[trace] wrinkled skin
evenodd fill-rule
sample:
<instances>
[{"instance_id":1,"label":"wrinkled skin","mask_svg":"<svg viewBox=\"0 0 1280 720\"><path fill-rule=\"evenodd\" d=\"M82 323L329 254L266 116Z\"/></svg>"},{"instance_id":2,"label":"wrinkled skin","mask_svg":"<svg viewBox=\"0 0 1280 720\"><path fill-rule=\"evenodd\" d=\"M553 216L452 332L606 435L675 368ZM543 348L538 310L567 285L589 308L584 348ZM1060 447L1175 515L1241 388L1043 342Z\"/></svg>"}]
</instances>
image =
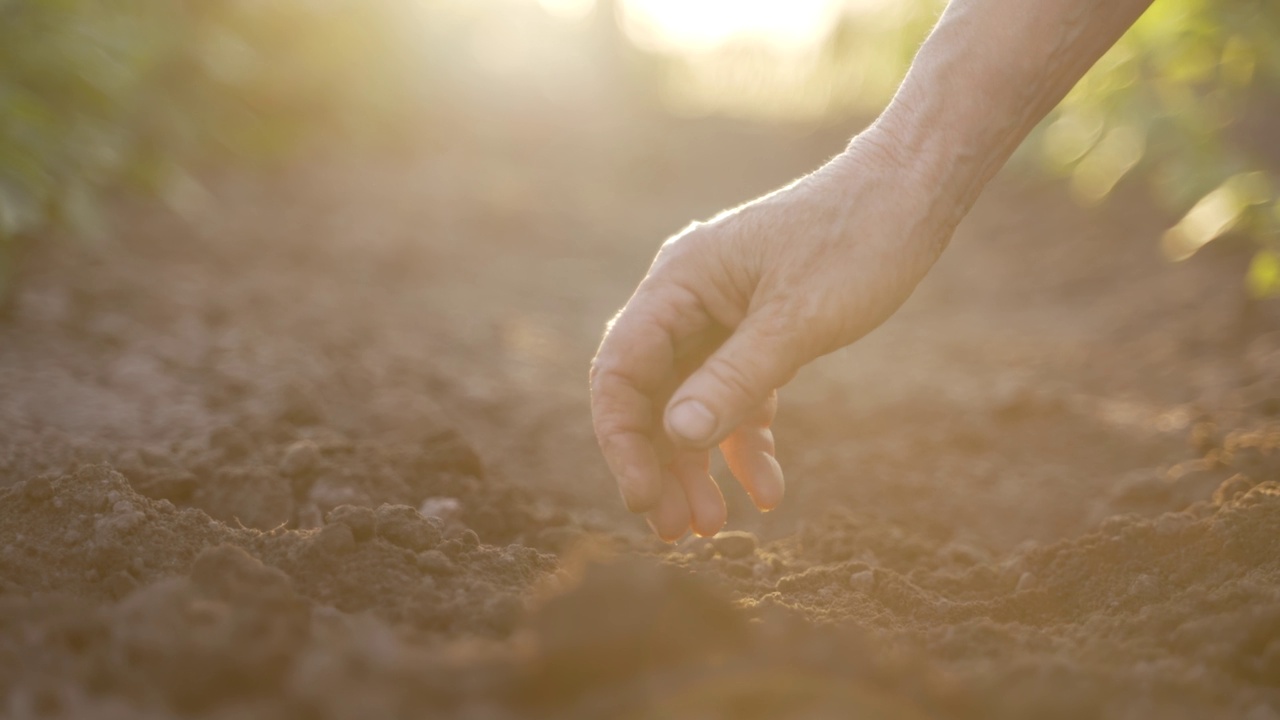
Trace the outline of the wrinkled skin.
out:
<instances>
[{"instance_id":1,"label":"wrinkled skin","mask_svg":"<svg viewBox=\"0 0 1280 720\"><path fill-rule=\"evenodd\" d=\"M646 514L657 535L674 541L691 528L703 536L718 531L727 520L723 496L707 472L710 449L718 445L734 475L762 510L779 504L785 489L771 431L778 391L804 363L858 339L889 317L913 291L986 184L1030 131L1151 3L1146 0L951 0L920 50L889 108L836 159L796 183L707 222L693 225L664 245L645 279L608 329L591 369L592 409L597 438L629 508Z\"/></svg>"},{"instance_id":2,"label":"wrinkled skin","mask_svg":"<svg viewBox=\"0 0 1280 720\"><path fill-rule=\"evenodd\" d=\"M591 369L592 406L596 436L630 510L643 513L658 536L672 542L691 529L702 536L717 533L726 523L726 506L720 489L708 472L710 450L718 446L734 476L761 511L778 506L786 485L775 455L772 428L778 392L806 362L853 342L883 322L905 301L948 241L955 222L936 222L921 184L873 126L824 167L786 187L704 223L696 223L666 242L628 303L609 326Z\"/></svg>"}]
</instances>

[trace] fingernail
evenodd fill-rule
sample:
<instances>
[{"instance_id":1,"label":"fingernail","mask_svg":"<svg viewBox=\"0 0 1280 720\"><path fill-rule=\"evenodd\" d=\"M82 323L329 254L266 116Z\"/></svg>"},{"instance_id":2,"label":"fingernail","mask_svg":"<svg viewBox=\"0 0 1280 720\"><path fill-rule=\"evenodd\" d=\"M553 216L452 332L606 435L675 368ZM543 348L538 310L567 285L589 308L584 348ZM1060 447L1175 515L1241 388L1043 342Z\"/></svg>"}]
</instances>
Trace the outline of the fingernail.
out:
<instances>
[{"instance_id":1,"label":"fingernail","mask_svg":"<svg viewBox=\"0 0 1280 720\"><path fill-rule=\"evenodd\" d=\"M700 444L705 443L711 440L717 428L717 419L700 401L689 399L681 402L672 408L668 414L668 423L670 431L688 443Z\"/></svg>"}]
</instances>

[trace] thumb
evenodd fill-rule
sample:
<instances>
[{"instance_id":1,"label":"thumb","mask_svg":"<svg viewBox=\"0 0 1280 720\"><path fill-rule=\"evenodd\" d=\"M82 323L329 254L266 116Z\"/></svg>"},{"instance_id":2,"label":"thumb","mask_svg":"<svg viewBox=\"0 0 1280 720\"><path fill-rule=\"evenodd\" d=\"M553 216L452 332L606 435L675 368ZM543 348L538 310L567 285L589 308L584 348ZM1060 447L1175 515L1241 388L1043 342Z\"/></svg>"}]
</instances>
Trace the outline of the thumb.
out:
<instances>
[{"instance_id":1,"label":"thumb","mask_svg":"<svg viewBox=\"0 0 1280 720\"><path fill-rule=\"evenodd\" d=\"M746 319L734 332L675 392L667 406L664 420L666 431L673 441L684 447L704 449L715 446L732 432L747 414L765 400L769 393L788 382L806 358L801 356L801 345L790 323L775 316L758 315Z\"/></svg>"}]
</instances>

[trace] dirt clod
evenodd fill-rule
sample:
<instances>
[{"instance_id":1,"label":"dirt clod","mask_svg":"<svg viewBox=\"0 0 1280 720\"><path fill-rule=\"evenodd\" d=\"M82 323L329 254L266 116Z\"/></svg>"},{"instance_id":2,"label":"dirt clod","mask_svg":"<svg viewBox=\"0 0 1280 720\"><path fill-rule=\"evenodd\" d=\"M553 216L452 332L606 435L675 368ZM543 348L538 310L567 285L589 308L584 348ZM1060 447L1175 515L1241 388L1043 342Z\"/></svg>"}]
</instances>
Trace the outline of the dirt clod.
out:
<instances>
[{"instance_id":1,"label":"dirt clod","mask_svg":"<svg viewBox=\"0 0 1280 720\"><path fill-rule=\"evenodd\" d=\"M316 443L310 440L301 440L289 446L285 452L280 462L280 472L284 475L290 477L302 476L314 469L320 460L320 452Z\"/></svg>"},{"instance_id":2,"label":"dirt clod","mask_svg":"<svg viewBox=\"0 0 1280 720\"><path fill-rule=\"evenodd\" d=\"M400 505L383 505L375 512L376 534L380 537L395 545L417 552L429 551L441 542L441 530L438 519L424 517L411 507Z\"/></svg>"},{"instance_id":3,"label":"dirt clod","mask_svg":"<svg viewBox=\"0 0 1280 720\"><path fill-rule=\"evenodd\" d=\"M432 575L446 575L453 574L456 570L455 564L442 552L438 550L429 550L418 555L418 564L423 570Z\"/></svg>"},{"instance_id":4,"label":"dirt clod","mask_svg":"<svg viewBox=\"0 0 1280 720\"><path fill-rule=\"evenodd\" d=\"M349 505L343 505L333 509L326 515L325 520L327 524L342 524L349 527L354 539L358 541L364 541L372 539L377 521L374 510L366 507Z\"/></svg>"},{"instance_id":5,"label":"dirt clod","mask_svg":"<svg viewBox=\"0 0 1280 720\"><path fill-rule=\"evenodd\" d=\"M44 502L53 496L53 479L48 476L38 476L27 481L23 487L23 495L29 500L36 503Z\"/></svg>"},{"instance_id":6,"label":"dirt clod","mask_svg":"<svg viewBox=\"0 0 1280 720\"><path fill-rule=\"evenodd\" d=\"M743 193L773 186L826 158L843 128L774 134L767 125L643 118L656 151L639 153L608 123L566 123L545 111L554 87L497 99L543 107L507 129L440 110L438 149L314 161L265 177L208 177L209 210L180 221L164 208L112 204L120 252L82 253L71 243L39 243L10 315L0 320L0 709L13 717L204 719L492 718L506 720L617 718L864 718L965 720L1274 718L1280 668L1280 425L1272 411L1280 384L1280 305L1257 300L1243 330L1230 292L1253 257L1223 238L1192 261L1168 267L1149 248L1170 221L1134 199L1083 212L1054 184L1032 187L1019 175L990 186L931 275L892 319L849 351L857 362L822 362L787 386L774 423L789 495L777 510L761 515L717 463L732 530L667 546L622 507L592 432L582 373L604 323L648 264L653 238L736 196L707 175L732 165ZM501 153L474 147L449 126L486 139L505 138Z\"/></svg>"},{"instance_id":7,"label":"dirt clod","mask_svg":"<svg viewBox=\"0 0 1280 720\"><path fill-rule=\"evenodd\" d=\"M326 525L318 530L315 536L315 542L326 554L339 554L348 552L354 548L356 540L350 525L339 522Z\"/></svg>"}]
</instances>

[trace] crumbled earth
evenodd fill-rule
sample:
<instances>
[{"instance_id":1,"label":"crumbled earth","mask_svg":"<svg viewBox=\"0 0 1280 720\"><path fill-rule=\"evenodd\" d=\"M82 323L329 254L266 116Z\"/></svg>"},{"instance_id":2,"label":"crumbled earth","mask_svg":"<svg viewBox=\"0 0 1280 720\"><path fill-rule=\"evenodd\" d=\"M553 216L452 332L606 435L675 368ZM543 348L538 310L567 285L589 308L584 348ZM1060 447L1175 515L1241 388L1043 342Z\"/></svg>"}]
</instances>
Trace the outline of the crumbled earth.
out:
<instances>
[{"instance_id":1,"label":"crumbled earth","mask_svg":"<svg viewBox=\"0 0 1280 720\"><path fill-rule=\"evenodd\" d=\"M732 519L724 534L663 545L623 510L591 439L583 377L600 326L625 299L663 233L801 172L831 149L831 139L707 122L673 123L647 160L599 146L568 155L494 155L490 140L387 157L323 157L281 176L209 176L207 205L179 213L122 198L114 212L121 236L105 251L49 240L34 251L12 315L0 322L0 712L9 717L910 718L1280 718L1280 312L1233 296L1248 249L1225 243L1176 268L1157 259L1152 238L1165 220L1134 196L1102 211L1074 209L1060 189L1007 172L986 195L937 269L894 321L853 348L821 362L786 391L777 430L789 495L779 511L758 515L721 471Z\"/></svg>"}]
</instances>

